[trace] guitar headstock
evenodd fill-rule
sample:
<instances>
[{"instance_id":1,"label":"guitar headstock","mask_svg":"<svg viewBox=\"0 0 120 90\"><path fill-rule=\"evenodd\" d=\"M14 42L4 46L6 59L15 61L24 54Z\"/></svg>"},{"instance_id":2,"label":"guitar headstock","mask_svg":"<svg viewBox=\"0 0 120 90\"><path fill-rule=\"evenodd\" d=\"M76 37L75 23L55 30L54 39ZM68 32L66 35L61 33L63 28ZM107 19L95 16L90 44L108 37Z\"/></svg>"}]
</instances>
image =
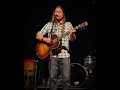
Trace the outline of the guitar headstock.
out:
<instances>
[{"instance_id":1,"label":"guitar headstock","mask_svg":"<svg viewBox=\"0 0 120 90\"><path fill-rule=\"evenodd\" d=\"M88 21L84 22L75 27L75 29L80 29L78 28L84 29L88 26L88 22L86 22Z\"/></svg>"}]
</instances>

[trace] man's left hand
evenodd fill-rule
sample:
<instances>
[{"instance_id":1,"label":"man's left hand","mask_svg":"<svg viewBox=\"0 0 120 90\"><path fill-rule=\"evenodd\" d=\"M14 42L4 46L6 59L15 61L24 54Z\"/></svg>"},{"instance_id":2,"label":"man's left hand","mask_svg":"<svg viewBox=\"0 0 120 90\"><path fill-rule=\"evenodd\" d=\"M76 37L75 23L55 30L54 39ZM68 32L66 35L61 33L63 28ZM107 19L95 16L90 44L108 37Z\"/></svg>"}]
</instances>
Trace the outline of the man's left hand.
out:
<instances>
[{"instance_id":1,"label":"man's left hand","mask_svg":"<svg viewBox=\"0 0 120 90\"><path fill-rule=\"evenodd\" d=\"M70 35L74 34L76 31L75 29L71 29L70 31Z\"/></svg>"}]
</instances>

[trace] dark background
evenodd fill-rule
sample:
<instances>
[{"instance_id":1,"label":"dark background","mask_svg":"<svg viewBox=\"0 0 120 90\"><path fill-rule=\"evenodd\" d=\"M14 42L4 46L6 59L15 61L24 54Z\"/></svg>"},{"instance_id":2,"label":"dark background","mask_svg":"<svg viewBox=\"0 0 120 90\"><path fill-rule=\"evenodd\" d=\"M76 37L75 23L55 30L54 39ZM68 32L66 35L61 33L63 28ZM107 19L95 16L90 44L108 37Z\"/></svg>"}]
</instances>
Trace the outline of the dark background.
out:
<instances>
[{"instance_id":1,"label":"dark background","mask_svg":"<svg viewBox=\"0 0 120 90\"><path fill-rule=\"evenodd\" d=\"M38 57L36 54L36 46L38 41L36 39L36 33L40 30L41 30L44 25L49 21L51 20L52 12L57 5L61 5L64 8L67 21L71 22L73 26L74 27L86 21L88 22L88 26L84 29L83 30L79 29L77 30L76 35L76 41L74 42L70 42L70 46L71 62L74 63L79 63L83 65L84 61L85 56L86 57L92 52L96 51L96 0L44 0L44 1L37 3L39 2L32 2L24 4L24 59L31 59L31 58L39 61L40 63L39 65L38 63L38 69L42 67L42 71L41 76L43 76L43 78L48 78L49 73L45 70L48 70L48 64L47 57L46 62L44 60L44 63L41 63L42 62Z\"/></svg>"},{"instance_id":2,"label":"dark background","mask_svg":"<svg viewBox=\"0 0 120 90\"><path fill-rule=\"evenodd\" d=\"M88 22L88 26L87 28L82 30L80 29L77 30L76 34L77 38L75 42L70 43L70 48L71 58L72 62L79 62L85 57L92 51L96 50L96 9L96 1L94 0L44 0L44 1L37 3L29 3L24 4L24 41L24 59L29 58L39 59L36 54L36 47L37 41L35 38L36 34L47 22L51 20L52 12L56 5L62 5L65 10L66 17L67 21L70 21L73 25L74 27L81 23L85 22L86 21Z\"/></svg>"}]
</instances>

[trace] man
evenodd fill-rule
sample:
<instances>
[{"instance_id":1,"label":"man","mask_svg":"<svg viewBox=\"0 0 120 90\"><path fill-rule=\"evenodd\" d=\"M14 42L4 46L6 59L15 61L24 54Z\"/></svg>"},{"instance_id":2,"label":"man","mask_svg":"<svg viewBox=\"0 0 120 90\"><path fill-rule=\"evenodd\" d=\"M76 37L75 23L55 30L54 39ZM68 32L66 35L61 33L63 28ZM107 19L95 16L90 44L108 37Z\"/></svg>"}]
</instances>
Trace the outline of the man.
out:
<instances>
[{"instance_id":1,"label":"man","mask_svg":"<svg viewBox=\"0 0 120 90\"><path fill-rule=\"evenodd\" d=\"M58 69L60 69L62 78L62 84L63 90L68 90L70 87L70 62L69 45L69 40L72 41L74 41L76 38L75 34L76 30L74 29L73 28L72 24L70 22L66 22L65 13L62 7L60 6L56 6L56 7L53 12L52 19L51 21L44 25L44 27L39 31L38 32L36 35L36 39L40 41L44 42L50 45L54 45L54 42L51 40L55 40L51 38L53 37L51 36L57 36L57 38L62 37L60 36L64 36L60 39L61 40L57 39L60 43L57 48L53 49L51 47L52 52L50 54L51 58L52 57L50 61L50 69L49 67L50 73L50 90L57 90L58 86L57 88L57 79L58 73L59 75ZM48 37L45 37L46 34L48 34ZM65 32L68 32L68 34L65 34Z\"/></svg>"}]
</instances>

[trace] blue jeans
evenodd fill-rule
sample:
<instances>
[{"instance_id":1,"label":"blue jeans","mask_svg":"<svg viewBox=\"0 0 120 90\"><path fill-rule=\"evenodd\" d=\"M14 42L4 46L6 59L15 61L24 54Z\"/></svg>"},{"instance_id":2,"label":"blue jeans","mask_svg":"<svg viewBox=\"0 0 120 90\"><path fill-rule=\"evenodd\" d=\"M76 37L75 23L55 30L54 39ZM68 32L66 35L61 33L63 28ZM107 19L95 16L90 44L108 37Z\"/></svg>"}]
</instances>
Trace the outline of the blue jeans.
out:
<instances>
[{"instance_id":1,"label":"blue jeans","mask_svg":"<svg viewBox=\"0 0 120 90\"><path fill-rule=\"evenodd\" d=\"M50 64L50 69L49 67L50 71L50 90L58 90L57 81L58 73L59 75L58 71L60 68L62 79L62 90L69 90L70 86L70 58L58 59L60 58L53 58L50 62L49 66Z\"/></svg>"}]
</instances>

